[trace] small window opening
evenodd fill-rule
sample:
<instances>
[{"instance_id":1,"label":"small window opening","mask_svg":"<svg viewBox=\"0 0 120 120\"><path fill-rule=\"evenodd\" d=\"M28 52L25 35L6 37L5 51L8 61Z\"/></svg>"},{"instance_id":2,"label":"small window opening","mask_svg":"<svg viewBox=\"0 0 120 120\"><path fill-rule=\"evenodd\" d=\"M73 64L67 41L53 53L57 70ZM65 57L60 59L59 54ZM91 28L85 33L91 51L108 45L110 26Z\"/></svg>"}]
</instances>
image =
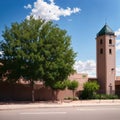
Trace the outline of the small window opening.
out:
<instances>
[{"instance_id":1,"label":"small window opening","mask_svg":"<svg viewBox=\"0 0 120 120\"><path fill-rule=\"evenodd\" d=\"M101 48L100 50L100 54L103 54L103 49Z\"/></svg>"},{"instance_id":2,"label":"small window opening","mask_svg":"<svg viewBox=\"0 0 120 120\"><path fill-rule=\"evenodd\" d=\"M103 40L101 38L100 40L100 44L103 44Z\"/></svg>"},{"instance_id":3,"label":"small window opening","mask_svg":"<svg viewBox=\"0 0 120 120\"><path fill-rule=\"evenodd\" d=\"M109 42L109 44L112 44L112 39L110 39Z\"/></svg>"},{"instance_id":4,"label":"small window opening","mask_svg":"<svg viewBox=\"0 0 120 120\"><path fill-rule=\"evenodd\" d=\"M112 49L109 49L109 54L112 54Z\"/></svg>"}]
</instances>

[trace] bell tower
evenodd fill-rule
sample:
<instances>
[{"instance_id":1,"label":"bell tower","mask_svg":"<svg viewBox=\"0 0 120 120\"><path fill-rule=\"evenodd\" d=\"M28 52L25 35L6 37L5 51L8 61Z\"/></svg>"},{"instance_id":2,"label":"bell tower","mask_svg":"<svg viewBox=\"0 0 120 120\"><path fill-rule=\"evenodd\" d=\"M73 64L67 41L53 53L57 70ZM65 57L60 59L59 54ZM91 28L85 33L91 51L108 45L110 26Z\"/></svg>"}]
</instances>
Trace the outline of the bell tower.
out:
<instances>
[{"instance_id":1,"label":"bell tower","mask_svg":"<svg viewBox=\"0 0 120 120\"><path fill-rule=\"evenodd\" d=\"M97 51L96 49L97 55L97 78L100 85L100 93L109 94L114 94L115 92L115 84L116 68L116 45L115 47L116 41L115 39L116 37L114 33L110 27L109 27L106 23L103 27L98 33L96 37L96 47Z\"/></svg>"}]
</instances>

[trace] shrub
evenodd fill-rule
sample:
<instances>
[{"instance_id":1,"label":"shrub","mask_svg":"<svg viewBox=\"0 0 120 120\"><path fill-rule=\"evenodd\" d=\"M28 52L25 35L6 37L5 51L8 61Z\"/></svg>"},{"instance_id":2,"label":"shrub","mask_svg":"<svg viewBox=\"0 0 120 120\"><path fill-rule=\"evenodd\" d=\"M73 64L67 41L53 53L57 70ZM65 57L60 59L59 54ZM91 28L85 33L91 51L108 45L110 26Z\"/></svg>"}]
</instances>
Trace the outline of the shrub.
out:
<instances>
[{"instance_id":1,"label":"shrub","mask_svg":"<svg viewBox=\"0 0 120 120\"><path fill-rule=\"evenodd\" d=\"M94 99L118 99L118 96L117 95L113 95L103 94L96 94L95 96L94 94Z\"/></svg>"},{"instance_id":2,"label":"shrub","mask_svg":"<svg viewBox=\"0 0 120 120\"><path fill-rule=\"evenodd\" d=\"M77 97L68 97L64 98L64 100L79 100L79 98Z\"/></svg>"},{"instance_id":3,"label":"shrub","mask_svg":"<svg viewBox=\"0 0 120 120\"><path fill-rule=\"evenodd\" d=\"M84 99L93 99L96 94L96 93L98 90L100 86L99 85L96 81L91 81L93 82L86 82L84 85L84 89L81 96L83 100Z\"/></svg>"}]
</instances>

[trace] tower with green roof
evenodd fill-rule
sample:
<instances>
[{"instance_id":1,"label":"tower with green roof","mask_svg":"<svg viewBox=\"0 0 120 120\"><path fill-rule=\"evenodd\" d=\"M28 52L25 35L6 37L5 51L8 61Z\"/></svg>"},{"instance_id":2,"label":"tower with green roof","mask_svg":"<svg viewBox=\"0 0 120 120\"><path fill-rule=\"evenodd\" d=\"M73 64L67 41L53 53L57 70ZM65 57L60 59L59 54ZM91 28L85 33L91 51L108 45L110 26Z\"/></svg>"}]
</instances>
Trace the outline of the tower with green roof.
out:
<instances>
[{"instance_id":1,"label":"tower with green roof","mask_svg":"<svg viewBox=\"0 0 120 120\"><path fill-rule=\"evenodd\" d=\"M115 92L115 84L116 68L116 49L115 45L116 41L115 38L116 38L115 34L111 28L110 28L106 23L103 27L98 33L96 37L96 42L97 64L97 78L100 85L100 92L106 94L114 94Z\"/></svg>"}]
</instances>

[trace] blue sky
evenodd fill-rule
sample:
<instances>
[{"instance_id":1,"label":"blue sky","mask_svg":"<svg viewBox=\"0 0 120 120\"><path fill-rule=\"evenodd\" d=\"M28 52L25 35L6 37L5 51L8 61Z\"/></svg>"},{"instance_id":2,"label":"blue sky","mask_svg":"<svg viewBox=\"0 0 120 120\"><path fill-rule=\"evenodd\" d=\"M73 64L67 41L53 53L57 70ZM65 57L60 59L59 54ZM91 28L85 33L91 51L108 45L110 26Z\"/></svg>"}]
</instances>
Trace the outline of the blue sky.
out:
<instances>
[{"instance_id":1,"label":"blue sky","mask_svg":"<svg viewBox=\"0 0 120 120\"><path fill-rule=\"evenodd\" d=\"M120 0L11 0L2 0L0 3L0 37L1 41L3 39L1 36L3 30L4 30L5 26L10 26L12 22L13 23L16 22L20 22L24 20L27 16L29 18L30 15L33 15L37 20L38 16L40 16L44 19L51 20L57 24L58 24L60 28L65 29L69 32L68 33L71 37L72 42L72 46L75 52L77 52L75 67L79 73L88 73L90 77L95 75L96 63L96 35L99 31L105 24L106 22L112 29L112 30L116 32L117 38L117 43L116 48L117 46L116 55L116 59L117 75L120 75Z\"/></svg>"}]
</instances>

